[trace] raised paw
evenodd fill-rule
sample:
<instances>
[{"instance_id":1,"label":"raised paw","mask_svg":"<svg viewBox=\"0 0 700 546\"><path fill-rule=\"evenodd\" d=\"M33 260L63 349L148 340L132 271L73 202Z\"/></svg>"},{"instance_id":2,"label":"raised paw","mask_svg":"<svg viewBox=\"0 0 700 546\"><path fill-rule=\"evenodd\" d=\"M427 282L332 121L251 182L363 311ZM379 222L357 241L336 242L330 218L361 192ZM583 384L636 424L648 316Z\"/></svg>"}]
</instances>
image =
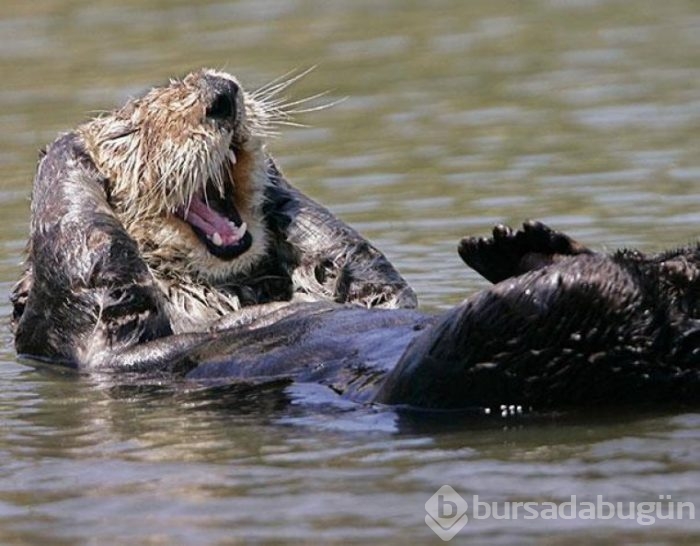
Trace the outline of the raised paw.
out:
<instances>
[{"instance_id":1,"label":"raised paw","mask_svg":"<svg viewBox=\"0 0 700 546\"><path fill-rule=\"evenodd\" d=\"M466 237L459 242L458 252L463 261L489 281L495 283L550 264L563 256L591 253L586 247L562 233L552 229L540 222L528 220L524 223L521 229L515 232L508 226L499 223L492 229L492 238Z\"/></svg>"}]
</instances>

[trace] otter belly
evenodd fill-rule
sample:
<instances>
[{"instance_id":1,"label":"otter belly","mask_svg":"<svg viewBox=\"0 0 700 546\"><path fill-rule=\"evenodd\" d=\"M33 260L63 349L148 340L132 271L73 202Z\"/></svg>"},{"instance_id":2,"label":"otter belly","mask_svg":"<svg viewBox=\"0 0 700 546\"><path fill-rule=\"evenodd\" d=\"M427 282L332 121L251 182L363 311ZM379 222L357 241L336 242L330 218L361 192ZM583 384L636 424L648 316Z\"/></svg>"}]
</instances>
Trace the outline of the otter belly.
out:
<instances>
[{"instance_id":1,"label":"otter belly","mask_svg":"<svg viewBox=\"0 0 700 546\"><path fill-rule=\"evenodd\" d=\"M355 401L364 402L373 399L386 374L392 370L412 340L423 330L434 322L434 318L411 310L370 310L359 307L340 306L329 304L301 304L288 316L276 322L260 327L227 330L197 350L194 356L199 365L187 374L188 379L210 381L243 379L247 380L288 378L295 381L321 383L338 393Z\"/></svg>"}]
</instances>

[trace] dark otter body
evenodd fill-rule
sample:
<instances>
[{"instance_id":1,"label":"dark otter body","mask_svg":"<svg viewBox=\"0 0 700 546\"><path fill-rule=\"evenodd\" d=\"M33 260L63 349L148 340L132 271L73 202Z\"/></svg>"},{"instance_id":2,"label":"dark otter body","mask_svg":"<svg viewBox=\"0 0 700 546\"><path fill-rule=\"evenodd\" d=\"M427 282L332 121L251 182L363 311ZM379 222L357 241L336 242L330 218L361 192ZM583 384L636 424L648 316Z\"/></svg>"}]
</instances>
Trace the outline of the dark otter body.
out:
<instances>
[{"instance_id":1,"label":"dark otter body","mask_svg":"<svg viewBox=\"0 0 700 546\"><path fill-rule=\"evenodd\" d=\"M569 238L538 223L529 223L516 233L497 225L490 240L465 238L458 249L465 262L496 284L438 317L407 309L369 309L351 304L390 301L393 307L412 306L415 296L384 257L355 232L286 183L269 159L263 219L271 241L267 254L246 274L231 278L236 282L207 285L225 293L229 290L252 305L188 333L177 333L188 320L186 306L175 313L142 249L115 215L110 198L111 180L96 167L80 136L71 132L53 143L40 163L34 186L28 268L13 294L15 342L19 354L88 369L183 374L196 381L286 378L297 381L322 383L348 399L438 409L519 405L537 410L623 404L699 403L700 395L699 248L691 247L653 257L626 251L609 256L594 253ZM308 279L328 289L316 303L292 303L295 290L313 296Z\"/></svg>"},{"instance_id":2,"label":"dark otter body","mask_svg":"<svg viewBox=\"0 0 700 546\"><path fill-rule=\"evenodd\" d=\"M499 226L490 240L465 239L459 249L464 260L497 284L437 318L409 310L374 310L328 303L292 304L243 326L211 332L174 335L163 311L162 296L150 282L135 245L106 209L98 175L92 184L73 187L66 171L86 161L74 136L65 136L52 146L41 165L34 192L31 251L34 279L26 293L20 285L15 294L16 345L21 354L75 364L90 359L90 367L116 370L169 370L196 379L286 378L319 382L352 399L431 408L491 407L511 403L539 409L641 403L697 402L700 398L699 250L695 247L650 257L626 251L609 256L594 253L540 224L528 224L514 235ZM89 162L79 168L90 170Z\"/></svg>"},{"instance_id":3,"label":"dark otter body","mask_svg":"<svg viewBox=\"0 0 700 546\"><path fill-rule=\"evenodd\" d=\"M700 326L697 293L698 249L689 249L650 258L626 251L610 256L587 254L561 258L556 263L500 283L441 316L432 317L406 310L366 310L323 306L298 309L296 313L259 329L224 332L219 340L209 342L196 353L198 364L188 375L193 378L239 378L288 377L300 381L318 381L355 400L437 409L452 409L517 405L538 410L635 405L694 404L700 401ZM547 229L536 224L536 232Z\"/></svg>"}]
</instances>

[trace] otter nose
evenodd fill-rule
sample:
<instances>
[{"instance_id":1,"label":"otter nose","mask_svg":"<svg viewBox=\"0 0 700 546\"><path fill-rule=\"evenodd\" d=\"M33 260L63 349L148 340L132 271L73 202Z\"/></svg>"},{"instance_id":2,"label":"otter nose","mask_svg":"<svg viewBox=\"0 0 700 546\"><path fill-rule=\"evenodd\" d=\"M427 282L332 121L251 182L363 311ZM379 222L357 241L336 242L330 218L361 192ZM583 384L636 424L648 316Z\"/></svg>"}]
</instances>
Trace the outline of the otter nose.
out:
<instances>
[{"instance_id":1,"label":"otter nose","mask_svg":"<svg viewBox=\"0 0 700 546\"><path fill-rule=\"evenodd\" d=\"M233 81L229 79L220 77L206 76L207 85L213 90L213 98L206 111L207 117L218 120L225 120L234 121L236 113L236 100L239 89L238 85Z\"/></svg>"}]
</instances>

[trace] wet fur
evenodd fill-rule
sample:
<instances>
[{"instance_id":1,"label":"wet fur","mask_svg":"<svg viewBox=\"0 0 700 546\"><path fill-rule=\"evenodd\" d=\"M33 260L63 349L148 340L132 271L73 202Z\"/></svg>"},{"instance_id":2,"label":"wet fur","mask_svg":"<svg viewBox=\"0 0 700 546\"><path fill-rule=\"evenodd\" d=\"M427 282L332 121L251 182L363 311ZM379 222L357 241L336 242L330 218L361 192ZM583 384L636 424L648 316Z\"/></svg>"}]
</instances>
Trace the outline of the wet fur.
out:
<instances>
[{"instance_id":1,"label":"wet fur","mask_svg":"<svg viewBox=\"0 0 700 546\"><path fill-rule=\"evenodd\" d=\"M416 339L382 387L377 398L389 404L408 400L421 407L461 407L467 399L477 406L490 405L497 399L528 408L600 407L696 403L700 398L700 249L690 247L649 257L635 251L620 251L609 256L588 251L571 255L550 254L551 263L503 281L473 297L445 315L432 331Z\"/></svg>"},{"instance_id":2,"label":"wet fur","mask_svg":"<svg viewBox=\"0 0 700 546\"><path fill-rule=\"evenodd\" d=\"M209 275L205 261L182 249L197 243L181 237L162 261L157 254L168 248L164 233L181 231L165 214L141 214L132 225L130 203L143 197L128 183L122 191L117 180L132 169L113 170L89 135L102 132L102 120L56 139L40 162L34 186L27 269L12 294L15 343L19 353L86 369L182 373L196 381L289 380L318 382L353 400L444 409L517 405L537 410L628 405L697 404L700 400L700 250L696 245L649 257L633 250L601 255L538 222L528 222L519 231L496 225L491 238L463 238L458 251L465 262L496 284L437 317L402 308L415 305L415 296L384 256L357 233L287 183L270 157L256 147L248 157L254 168L241 187L262 192L250 202L260 204L260 227L266 234L264 250L225 273L215 267ZM178 190L156 185L166 209ZM134 119L136 104L107 119ZM139 179L163 182L162 168ZM163 231L140 228L165 217ZM153 237L159 241L158 249L148 247Z\"/></svg>"},{"instance_id":3,"label":"wet fur","mask_svg":"<svg viewBox=\"0 0 700 546\"><path fill-rule=\"evenodd\" d=\"M272 125L285 115L279 103L267 104L265 92L250 95L241 89L237 96L235 122L208 119L206 112L222 86L230 82L241 87L231 75L205 69L152 91L117 110L87 122L50 145L40 161L34 186L30 243L25 272L12 297L14 303L13 324L21 340L34 322L23 314L32 292L49 291L83 275L69 259L38 287L35 271L44 272L45 253L52 244L56 253L66 245L75 245L73 229L85 234L104 217L114 226L112 238L134 247L136 269L145 269L144 277L156 293L170 331L178 333L208 330L212 323L232 313L240 313L244 322L247 306L298 299L349 302L370 306L416 306L415 295L385 257L351 228L287 183L264 146ZM236 205L254 240L251 249L231 261L220 260L210 253L186 223L173 213L178 207L187 206L195 193L212 180L219 189L233 185ZM81 260L95 264L101 257L93 240L80 240ZM64 339L40 348L38 342L23 347L33 354L62 352L68 344ZM87 364L93 351L82 352L75 360ZM91 312L99 325L102 316L94 308ZM65 329L62 324L52 324L50 331ZM80 217L79 227L71 224L71 217ZM231 148L235 148L235 164L230 157ZM267 94L287 84L274 85Z\"/></svg>"}]
</instances>

